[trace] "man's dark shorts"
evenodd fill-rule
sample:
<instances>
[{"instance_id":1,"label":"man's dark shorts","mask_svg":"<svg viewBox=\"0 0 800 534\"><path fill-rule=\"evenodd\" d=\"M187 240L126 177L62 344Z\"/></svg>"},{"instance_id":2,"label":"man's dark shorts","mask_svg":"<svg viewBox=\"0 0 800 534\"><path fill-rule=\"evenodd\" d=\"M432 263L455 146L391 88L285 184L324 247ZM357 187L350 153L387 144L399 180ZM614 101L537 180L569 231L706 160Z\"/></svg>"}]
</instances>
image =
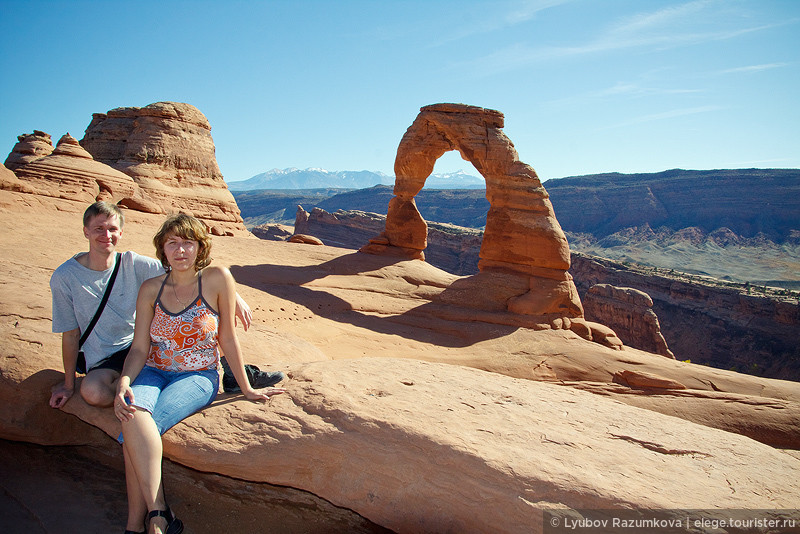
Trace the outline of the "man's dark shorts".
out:
<instances>
[{"instance_id":1,"label":"man's dark shorts","mask_svg":"<svg viewBox=\"0 0 800 534\"><path fill-rule=\"evenodd\" d=\"M110 369L121 373L124 365L125 359L130 349L130 344L128 346L102 360L88 371L100 369ZM86 374L86 365L85 358L82 352L78 355L77 368L77 372L84 374Z\"/></svg>"}]
</instances>

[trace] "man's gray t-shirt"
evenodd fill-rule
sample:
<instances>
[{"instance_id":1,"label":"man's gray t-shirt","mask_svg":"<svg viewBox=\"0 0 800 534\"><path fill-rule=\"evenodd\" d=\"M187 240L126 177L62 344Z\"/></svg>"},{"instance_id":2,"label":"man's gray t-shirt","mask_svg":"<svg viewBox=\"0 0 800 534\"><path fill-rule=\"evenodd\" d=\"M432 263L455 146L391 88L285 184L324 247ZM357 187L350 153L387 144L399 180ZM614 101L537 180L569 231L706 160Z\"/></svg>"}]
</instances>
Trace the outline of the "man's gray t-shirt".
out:
<instances>
[{"instance_id":1,"label":"man's gray t-shirt","mask_svg":"<svg viewBox=\"0 0 800 534\"><path fill-rule=\"evenodd\" d=\"M132 342L134 327L136 302L140 286L145 280L165 273L160 261L130 251L122 253L120 269L105 308L90 335L81 348L85 356L87 370L112 354L124 348ZM96 312L114 267L103 271L94 271L80 264L76 259L81 253L66 261L55 270L50 281L53 311L52 332L61 333L79 328L83 333Z\"/></svg>"}]
</instances>

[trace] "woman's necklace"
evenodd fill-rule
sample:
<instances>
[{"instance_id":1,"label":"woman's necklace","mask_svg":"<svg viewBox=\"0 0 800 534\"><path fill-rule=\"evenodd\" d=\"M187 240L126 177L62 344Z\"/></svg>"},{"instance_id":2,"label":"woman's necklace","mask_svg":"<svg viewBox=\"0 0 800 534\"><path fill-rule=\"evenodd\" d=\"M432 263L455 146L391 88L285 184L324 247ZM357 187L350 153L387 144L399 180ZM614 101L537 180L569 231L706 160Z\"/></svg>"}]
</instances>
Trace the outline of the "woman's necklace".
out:
<instances>
[{"instance_id":1,"label":"woman's necklace","mask_svg":"<svg viewBox=\"0 0 800 534\"><path fill-rule=\"evenodd\" d=\"M174 295L176 299L182 308L183 309L187 308L192 302L191 299L188 303L184 303L179 297L176 288L177 284L174 278L173 277L173 282L172 287ZM192 296L193 294L194 282L191 287L192 287Z\"/></svg>"}]
</instances>

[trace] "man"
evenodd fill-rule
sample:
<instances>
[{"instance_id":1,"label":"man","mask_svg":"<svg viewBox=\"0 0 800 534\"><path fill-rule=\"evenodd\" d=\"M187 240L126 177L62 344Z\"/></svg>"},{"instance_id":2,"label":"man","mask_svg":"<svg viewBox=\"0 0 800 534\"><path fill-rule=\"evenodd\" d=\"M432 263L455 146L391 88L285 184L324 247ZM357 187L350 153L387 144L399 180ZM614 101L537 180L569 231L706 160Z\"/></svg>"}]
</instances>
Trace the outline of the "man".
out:
<instances>
[{"instance_id":1,"label":"man","mask_svg":"<svg viewBox=\"0 0 800 534\"><path fill-rule=\"evenodd\" d=\"M115 266L117 244L123 233L124 216L118 206L104 202L96 202L87 208L83 217L84 235L89 242L89 252L78 254L57 268L50 280L53 305L53 333L62 333L62 357L66 380L54 388L49 403L52 408L62 408L74 393L77 372L86 373L80 385L80 394L88 404L101 407L111 406L116 392L116 384L133 337L136 301L140 285L146 280L165 272L162 264L157 260L130 251L120 254L120 268L107 302L96 323L84 343L80 347L81 332L85 331L96 313ZM254 366L246 366L249 380L254 387L261 388L276 384L285 377L281 372L264 373ZM251 310L237 293L236 316L247 330L251 319ZM223 388L227 392L236 391L235 380L224 358Z\"/></svg>"}]
</instances>

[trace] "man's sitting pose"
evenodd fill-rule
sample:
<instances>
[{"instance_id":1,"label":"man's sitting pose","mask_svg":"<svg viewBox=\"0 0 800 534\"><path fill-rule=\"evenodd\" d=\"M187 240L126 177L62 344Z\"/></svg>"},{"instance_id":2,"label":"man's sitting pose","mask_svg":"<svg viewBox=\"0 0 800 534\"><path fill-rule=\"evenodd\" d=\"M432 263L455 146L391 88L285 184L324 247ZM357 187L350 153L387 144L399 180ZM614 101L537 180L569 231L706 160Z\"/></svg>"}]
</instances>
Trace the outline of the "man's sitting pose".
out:
<instances>
[{"instance_id":1,"label":"man's sitting pose","mask_svg":"<svg viewBox=\"0 0 800 534\"><path fill-rule=\"evenodd\" d=\"M75 392L76 372L85 373L80 388L81 397L89 404L102 407L111 406L116 392L116 384L133 337L136 302L140 286L145 280L165 273L161 261L132 252L116 253L116 247L123 232L124 217L118 205L97 201L86 209L83 219L84 233L89 242L89 251L75 255L57 268L50 279L53 308L52 331L62 334L62 354L65 376L64 382L53 389L49 405L61 409ZM248 377L254 388L269 387L281 381L285 376L280 372L262 372L254 366L247 366ZM236 316L247 330L251 316L250 308L236 293ZM225 392L235 392L239 387L228 387L230 383L237 385L226 362L223 358ZM113 275L114 279L106 304L99 310L103 297ZM82 341L82 331L85 335L93 322L91 329ZM114 275L117 260L120 264Z\"/></svg>"}]
</instances>

